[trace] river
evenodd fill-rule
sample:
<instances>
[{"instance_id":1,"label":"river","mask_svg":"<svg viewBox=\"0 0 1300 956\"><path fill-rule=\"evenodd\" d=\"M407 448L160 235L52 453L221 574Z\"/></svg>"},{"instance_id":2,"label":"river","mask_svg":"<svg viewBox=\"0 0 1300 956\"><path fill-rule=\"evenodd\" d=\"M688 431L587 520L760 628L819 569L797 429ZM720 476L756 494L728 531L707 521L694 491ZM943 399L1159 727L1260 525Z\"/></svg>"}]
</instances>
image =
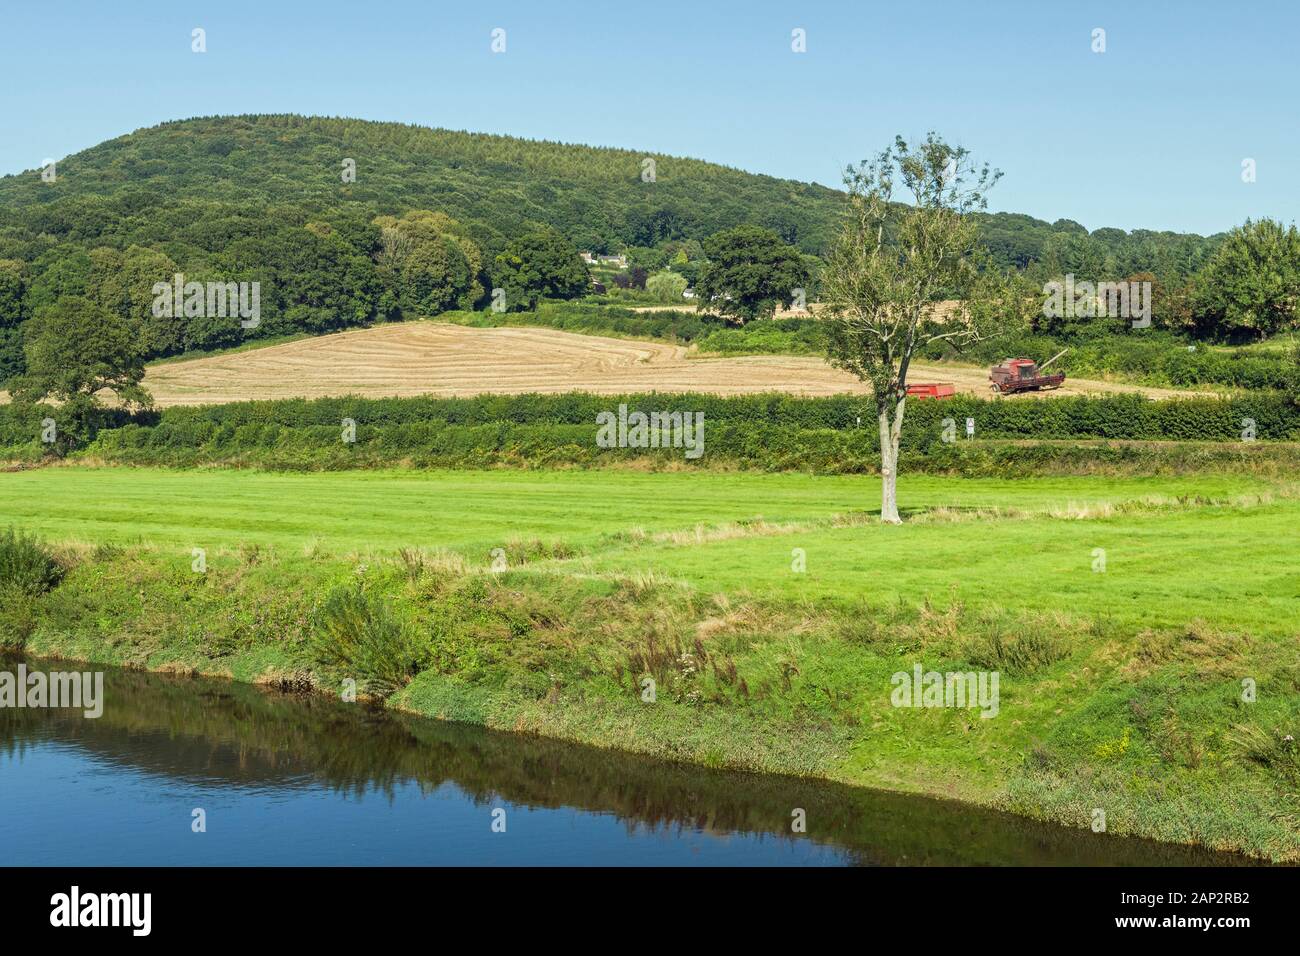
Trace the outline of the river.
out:
<instances>
[{"instance_id":1,"label":"river","mask_svg":"<svg viewBox=\"0 0 1300 956\"><path fill-rule=\"evenodd\" d=\"M960 804L785 777L711 770L525 736L395 714L313 695L286 694L240 683L98 668L105 672L106 706L97 720L72 710L0 708L0 860L9 865L931 865L1220 865L1244 862L1236 857L1052 826ZM28 669L79 670L85 666L27 660ZM803 811L807 832L791 832L797 809Z\"/></svg>"}]
</instances>

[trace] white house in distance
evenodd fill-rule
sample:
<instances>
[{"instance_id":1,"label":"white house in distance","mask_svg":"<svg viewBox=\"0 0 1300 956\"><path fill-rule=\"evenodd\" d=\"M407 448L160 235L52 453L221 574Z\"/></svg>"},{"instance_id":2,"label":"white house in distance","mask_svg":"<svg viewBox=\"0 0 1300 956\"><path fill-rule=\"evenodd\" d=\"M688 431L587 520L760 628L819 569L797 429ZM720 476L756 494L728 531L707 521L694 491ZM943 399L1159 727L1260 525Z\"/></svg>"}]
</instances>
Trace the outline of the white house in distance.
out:
<instances>
[{"instance_id":1,"label":"white house in distance","mask_svg":"<svg viewBox=\"0 0 1300 956\"><path fill-rule=\"evenodd\" d=\"M582 251L580 254L584 262L589 265L599 264L600 265L621 268L627 268L627 259L625 255L614 255L594 254L589 251Z\"/></svg>"}]
</instances>

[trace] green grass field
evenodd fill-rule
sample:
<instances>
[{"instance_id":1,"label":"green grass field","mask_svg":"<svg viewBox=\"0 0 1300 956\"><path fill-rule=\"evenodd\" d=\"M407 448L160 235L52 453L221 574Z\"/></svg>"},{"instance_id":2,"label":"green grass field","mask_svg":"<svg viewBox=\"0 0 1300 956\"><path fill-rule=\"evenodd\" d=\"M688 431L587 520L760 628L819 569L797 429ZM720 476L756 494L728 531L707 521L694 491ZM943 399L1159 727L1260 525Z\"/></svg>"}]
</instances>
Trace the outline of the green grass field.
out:
<instances>
[{"instance_id":1,"label":"green grass field","mask_svg":"<svg viewBox=\"0 0 1300 956\"><path fill-rule=\"evenodd\" d=\"M868 598L877 603L957 598L970 605L1104 615L1128 627L1171 627L1195 619L1263 634L1296 633L1300 627L1300 503L1284 499L1244 510L1224 505L1179 506L1180 499L1196 496L1216 502L1272 494L1267 483L1244 477L1205 477L1164 480L1095 478L1006 480L912 477L902 483L903 500L923 517L944 508L944 519L895 528L876 526L826 527L830 518L871 511L879 491L878 478L836 476L695 474L450 472L429 474L357 472L293 475L250 472L62 468L0 476L0 513L19 526L57 541L146 543L187 557L191 548L232 549L254 543L294 554L308 547L342 555L393 552L402 547L453 550L482 565L496 547L510 554L535 539L578 557L556 567L615 572L654 571L708 589L798 601ZM994 507L1024 511L1019 521L962 512ZM805 573L790 571L795 547L805 551ZM1105 550L1106 572L1094 572L1095 549ZM1053 513L1095 515L1079 521L1052 517Z\"/></svg>"},{"instance_id":2,"label":"green grass field","mask_svg":"<svg viewBox=\"0 0 1300 956\"><path fill-rule=\"evenodd\" d=\"M242 471L66 467L0 474L0 518L57 540L139 542L162 545L232 547L252 542L294 550L313 542L342 551L438 546L467 552L497 547L513 536L558 538L576 547L591 545L608 535L638 529L661 531L755 519L777 522L811 521L879 509L879 479L868 476L813 476L800 474L638 473L625 471L473 472L360 471L300 474ZM899 480L902 508L911 510L996 508L1042 510L1184 496L1226 498L1269 490L1270 482L1245 476L1204 476L1162 479L1087 477L1001 480L906 476Z\"/></svg>"},{"instance_id":3,"label":"green grass field","mask_svg":"<svg viewBox=\"0 0 1300 956\"><path fill-rule=\"evenodd\" d=\"M248 471L60 467L0 475L0 519L52 541L70 570L51 592L0 602L0 642L50 654L154 668L174 668L333 689L349 674L391 693L390 704L423 713L710 764L803 774L971 800L1082 827L1103 807L1110 831L1244 851L1276 860L1300 860L1300 755L1286 738L1300 736L1300 506L1294 485L1248 477L973 479L909 476L899 482L909 521L896 528L874 523L879 484L873 477L702 472L566 471L264 473ZM891 707L891 675L920 664L927 669L1000 672L1000 712L990 720L969 709ZM191 548L208 551L207 573L192 571ZM640 697L645 676L658 683L654 707ZM506 571L488 571L494 548L503 549ZM1258 701L1242 701L1243 680L1258 686ZM338 643L340 619L354 628Z\"/></svg>"},{"instance_id":4,"label":"green grass field","mask_svg":"<svg viewBox=\"0 0 1300 956\"><path fill-rule=\"evenodd\" d=\"M780 536L724 540L690 547L658 545L607 557L598 563L603 570L663 568L701 588L780 596L786 599L869 598L878 603L954 598L968 605L1058 611L1106 617L1122 626L1137 628L1174 627L1194 619L1262 634L1300 633L1300 562L1286 556L1300 554L1300 504L1289 500L1243 511L1227 507L1207 507L1169 513L1130 513L1087 520L971 520L893 528L876 526L823 529ZM791 552L796 546L806 552L806 573L791 573ZM1097 549L1104 551L1105 571L1093 571Z\"/></svg>"}]
</instances>

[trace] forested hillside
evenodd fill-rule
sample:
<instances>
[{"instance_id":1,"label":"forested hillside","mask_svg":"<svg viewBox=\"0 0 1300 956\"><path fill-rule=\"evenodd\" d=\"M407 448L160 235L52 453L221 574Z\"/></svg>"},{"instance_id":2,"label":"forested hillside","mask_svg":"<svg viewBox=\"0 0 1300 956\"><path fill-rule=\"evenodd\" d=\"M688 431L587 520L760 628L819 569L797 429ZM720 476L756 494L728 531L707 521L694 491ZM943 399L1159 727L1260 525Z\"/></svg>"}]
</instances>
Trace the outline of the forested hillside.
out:
<instances>
[{"instance_id":1,"label":"forested hillside","mask_svg":"<svg viewBox=\"0 0 1300 956\"><path fill-rule=\"evenodd\" d=\"M831 188L750 173L689 158L350 119L270 115L202 118L172 122L119 137L60 161L53 189L34 172L0 178L0 217L5 244L25 233L125 241L178 239L150 226L180 227L193 240L209 239L218 229L184 228L187 210L191 217L207 203L231 204L245 210L245 219L267 206L294 206L312 218L429 208L475 225L477 233L500 242L540 223L556 227L580 248L612 252L624 246L648 246L667 239L702 239L724 228L750 223L768 227L807 253L821 254L832 234L842 196ZM984 216L986 241L1001 262L1023 267L1046 256L1112 256L1121 271L1191 271L1211 245L1200 236L1100 228L1090 236L1080 224L1064 219L1052 224L1016 213ZM356 160L356 182L341 181L344 159ZM654 182L643 182L643 161L655 160ZM1094 245L1074 249L1090 237Z\"/></svg>"},{"instance_id":2,"label":"forested hillside","mask_svg":"<svg viewBox=\"0 0 1300 956\"><path fill-rule=\"evenodd\" d=\"M512 237L539 223L556 227L581 248L610 252L623 245L651 245L664 238L703 238L721 229L749 222L769 227L808 252L817 252L826 242L839 201L835 190L753 174L693 159L368 121L275 115L194 119L168 123L111 140L59 162L53 190L35 174L0 179L0 207L23 210L22 221L38 231L94 233L119 215L139 216L148 209L195 201L232 204L248 210L267 205L293 205L314 216L435 209L461 220L481 224L483 236ZM343 183L342 164L346 158L356 161L356 182ZM655 160L654 182L642 181L643 160Z\"/></svg>"},{"instance_id":3,"label":"forested hillside","mask_svg":"<svg viewBox=\"0 0 1300 956\"><path fill-rule=\"evenodd\" d=\"M588 277L576 251L629 252L631 279L644 289L647 269L675 269L692 283L706 257L703 240L740 225L765 227L805 255L814 293L818 259L838 227L843 198L836 190L741 171L693 159L368 121L271 115L186 119L131 133L58 161L52 169L0 178L0 384L25 370L23 325L44 313L60 328L91 310L103 323L116 316L147 358L229 346L251 338L321 332L414 314L484 306L494 286L510 292L510 308L526 308L540 297L572 298L588 292ZM996 262L1049 276L1067 273L1120 277L1146 271L1172 289L1207 259L1217 240L1185 235L1100 229L1091 234L1070 220L1050 224L1021 214L984 215L982 235ZM260 284L260 313L256 322L242 324L211 310L157 315L154 286L177 276L203 284Z\"/></svg>"}]
</instances>

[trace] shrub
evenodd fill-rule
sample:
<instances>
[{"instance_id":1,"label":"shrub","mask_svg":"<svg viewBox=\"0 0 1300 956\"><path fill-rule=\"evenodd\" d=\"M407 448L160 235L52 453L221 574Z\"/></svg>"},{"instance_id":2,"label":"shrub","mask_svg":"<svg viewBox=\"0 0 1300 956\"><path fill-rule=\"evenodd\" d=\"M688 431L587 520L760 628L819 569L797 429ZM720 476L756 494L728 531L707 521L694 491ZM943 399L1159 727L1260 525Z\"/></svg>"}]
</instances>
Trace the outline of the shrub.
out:
<instances>
[{"instance_id":1,"label":"shrub","mask_svg":"<svg viewBox=\"0 0 1300 956\"><path fill-rule=\"evenodd\" d=\"M657 300L668 303L680 303L688 284L686 279L674 272L665 270L654 274L647 280L646 288Z\"/></svg>"},{"instance_id":2,"label":"shrub","mask_svg":"<svg viewBox=\"0 0 1300 956\"><path fill-rule=\"evenodd\" d=\"M0 584L0 650L22 650L37 624L35 601L33 596L16 588Z\"/></svg>"},{"instance_id":3,"label":"shrub","mask_svg":"<svg viewBox=\"0 0 1300 956\"><path fill-rule=\"evenodd\" d=\"M1063 640L1041 628L1029 623L1024 626L1020 633L1009 635L996 628L972 642L968 655L971 663L980 668L1015 674L1030 674L1067 656L1068 651Z\"/></svg>"},{"instance_id":4,"label":"shrub","mask_svg":"<svg viewBox=\"0 0 1300 956\"><path fill-rule=\"evenodd\" d=\"M42 594L56 586L62 578L64 570L51 553L37 538L20 533L10 528L0 535L0 588L16 590L31 596Z\"/></svg>"},{"instance_id":5,"label":"shrub","mask_svg":"<svg viewBox=\"0 0 1300 956\"><path fill-rule=\"evenodd\" d=\"M359 678L359 686L366 691L382 694L391 693L408 683L419 671L421 654L408 628L384 599L367 594L358 584L336 587L316 611L310 649L319 663L346 671Z\"/></svg>"},{"instance_id":6,"label":"shrub","mask_svg":"<svg viewBox=\"0 0 1300 956\"><path fill-rule=\"evenodd\" d=\"M64 570L45 546L36 538L19 533L11 528L0 535L0 648L21 649L36 626L35 598L56 586L62 578Z\"/></svg>"}]
</instances>

